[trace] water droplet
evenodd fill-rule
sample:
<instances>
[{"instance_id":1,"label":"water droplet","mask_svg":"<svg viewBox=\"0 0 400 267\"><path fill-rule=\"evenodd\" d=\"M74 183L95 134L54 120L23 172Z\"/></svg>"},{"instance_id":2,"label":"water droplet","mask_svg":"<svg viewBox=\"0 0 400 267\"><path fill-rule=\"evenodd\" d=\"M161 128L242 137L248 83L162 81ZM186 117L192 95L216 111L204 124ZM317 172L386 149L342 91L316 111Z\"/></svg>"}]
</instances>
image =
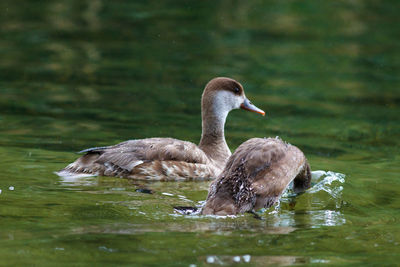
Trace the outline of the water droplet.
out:
<instances>
[{"instance_id":1,"label":"water droplet","mask_svg":"<svg viewBox=\"0 0 400 267\"><path fill-rule=\"evenodd\" d=\"M243 257L242 255L243 259L246 263L250 262L251 256L249 255L243 255Z\"/></svg>"},{"instance_id":2,"label":"water droplet","mask_svg":"<svg viewBox=\"0 0 400 267\"><path fill-rule=\"evenodd\" d=\"M214 257L212 256L208 256L207 259L207 263L214 263L215 261Z\"/></svg>"}]
</instances>

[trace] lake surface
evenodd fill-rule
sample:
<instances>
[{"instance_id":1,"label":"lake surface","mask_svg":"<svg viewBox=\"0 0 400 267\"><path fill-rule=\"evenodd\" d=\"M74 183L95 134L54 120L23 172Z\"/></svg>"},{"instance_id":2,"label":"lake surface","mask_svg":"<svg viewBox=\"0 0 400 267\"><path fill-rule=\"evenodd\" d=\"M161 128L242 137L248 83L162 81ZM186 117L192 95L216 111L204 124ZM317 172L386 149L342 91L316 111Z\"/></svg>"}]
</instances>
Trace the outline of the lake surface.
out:
<instances>
[{"instance_id":1,"label":"lake surface","mask_svg":"<svg viewBox=\"0 0 400 267\"><path fill-rule=\"evenodd\" d=\"M400 159L399 155L400 127L400 1L149 1L55 0L51 1L1 0L0 6L0 266L39 265L120 265L209 266L239 264L255 266L282 265L359 265L396 266L400 260ZM215 76L229 76L241 82L253 103L267 112L266 117L238 110L230 113L225 130L227 141L232 150L251 137L278 136L303 150L309 161L314 172L314 187L299 197L284 196L279 206L260 212L261 221L249 214L224 218L182 215L174 212L173 206L197 206L206 198L209 182L147 182L108 177L96 177L74 180L60 178L53 173L78 157L75 152L89 147L109 145L130 139L150 137L172 137L198 143L201 134L200 97L206 83Z\"/></svg>"}]
</instances>

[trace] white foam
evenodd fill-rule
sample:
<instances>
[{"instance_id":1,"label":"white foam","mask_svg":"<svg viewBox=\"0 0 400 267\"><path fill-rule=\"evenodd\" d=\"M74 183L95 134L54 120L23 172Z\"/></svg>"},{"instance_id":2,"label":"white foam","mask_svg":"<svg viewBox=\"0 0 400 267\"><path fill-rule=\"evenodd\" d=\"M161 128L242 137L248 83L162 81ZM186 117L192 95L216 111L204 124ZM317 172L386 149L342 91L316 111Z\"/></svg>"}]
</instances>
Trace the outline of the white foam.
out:
<instances>
[{"instance_id":1,"label":"white foam","mask_svg":"<svg viewBox=\"0 0 400 267\"><path fill-rule=\"evenodd\" d=\"M85 177L89 177L98 176L98 173L91 174L81 173L74 173L67 171L63 170L58 172L53 172L57 175L65 179L62 179L66 182L68 182L69 179L71 179L70 182L72 182L76 179Z\"/></svg>"}]
</instances>

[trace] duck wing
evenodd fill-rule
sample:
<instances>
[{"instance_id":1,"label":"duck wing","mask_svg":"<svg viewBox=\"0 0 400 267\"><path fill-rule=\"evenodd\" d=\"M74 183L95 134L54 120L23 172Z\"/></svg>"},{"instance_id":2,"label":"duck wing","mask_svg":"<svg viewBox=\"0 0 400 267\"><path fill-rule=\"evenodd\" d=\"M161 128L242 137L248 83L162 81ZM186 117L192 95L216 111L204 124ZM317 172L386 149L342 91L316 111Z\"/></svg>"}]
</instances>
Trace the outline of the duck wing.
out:
<instances>
[{"instance_id":1,"label":"duck wing","mask_svg":"<svg viewBox=\"0 0 400 267\"><path fill-rule=\"evenodd\" d=\"M254 206L255 210L264 207L271 207L279 198L288 185L294 180L295 186L295 191L300 191L300 186L304 190L308 188L311 180L310 169L305 156L301 150L294 146L284 142L277 138L267 138L257 142L257 146L253 146L254 152L248 156L246 167L251 183L251 189L257 197Z\"/></svg>"}]
</instances>

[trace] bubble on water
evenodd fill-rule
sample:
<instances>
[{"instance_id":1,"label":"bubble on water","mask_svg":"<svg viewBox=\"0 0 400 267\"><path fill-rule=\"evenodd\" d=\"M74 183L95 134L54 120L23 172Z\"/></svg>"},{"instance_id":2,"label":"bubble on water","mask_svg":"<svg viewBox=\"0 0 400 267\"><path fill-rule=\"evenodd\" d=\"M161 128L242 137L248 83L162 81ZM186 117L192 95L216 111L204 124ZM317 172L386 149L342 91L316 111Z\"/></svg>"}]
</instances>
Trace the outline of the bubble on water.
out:
<instances>
[{"instance_id":1,"label":"bubble on water","mask_svg":"<svg viewBox=\"0 0 400 267\"><path fill-rule=\"evenodd\" d=\"M110 190L115 191L125 191L126 189L122 187L119 188L119 187L115 188L111 188Z\"/></svg>"},{"instance_id":2,"label":"bubble on water","mask_svg":"<svg viewBox=\"0 0 400 267\"><path fill-rule=\"evenodd\" d=\"M242 256L243 260L247 263L250 262L251 256L249 255L244 255Z\"/></svg>"},{"instance_id":3,"label":"bubble on water","mask_svg":"<svg viewBox=\"0 0 400 267\"><path fill-rule=\"evenodd\" d=\"M240 256L234 256L233 259L234 262L240 262L241 260Z\"/></svg>"},{"instance_id":4,"label":"bubble on water","mask_svg":"<svg viewBox=\"0 0 400 267\"><path fill-rule=\"evenodd\" d=\"M116 252L117 250L118 249L107 248L109 247L103 246L99 246L98 249L102 251L109 252Z\"/></svg>"},{"instance_id":5,"label":"bubble on water","mask_svg":"<svg viewBox=\"0 0 400 267\"><path fill-rule=\"evenodd\" d=\"M214 263L215 262L215 258L212 256L208 256L207 259L207 263Z\"/></svg>"},{"instance_id":6,"label":"bubble on water","mask_svg":"<svg viewBox=\"0 0 400 267\"><path fill-rule=\"evenodd\" d=\"M319 259L311 259L311 263L324 263L322 264L330 263L330 261L329 260Z\"/></svg>"}]
</instances>

